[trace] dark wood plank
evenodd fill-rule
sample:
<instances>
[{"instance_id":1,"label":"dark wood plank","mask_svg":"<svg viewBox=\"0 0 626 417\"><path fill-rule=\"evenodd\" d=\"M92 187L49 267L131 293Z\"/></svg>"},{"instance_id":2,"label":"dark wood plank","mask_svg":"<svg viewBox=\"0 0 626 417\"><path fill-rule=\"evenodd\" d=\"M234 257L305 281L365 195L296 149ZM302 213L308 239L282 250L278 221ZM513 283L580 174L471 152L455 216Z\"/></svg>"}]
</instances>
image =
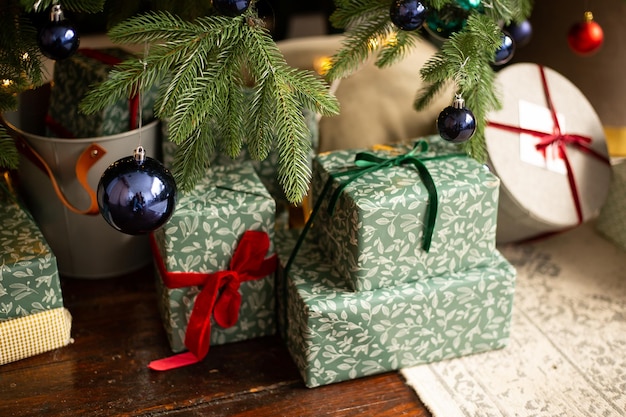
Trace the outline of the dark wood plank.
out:
<instances>
[{"instance_id":1,"label":"dark wood plank","mask_svg":"<svg viewBox=\"0 0 626 417\"><path fill-rule=\"evenodd\" d=\"M340 416L363 415L390 416L409 415L426 417L430 415L398 373L393 372L313 389L305 387L279 336L261 338L244 342L212 347L208 357L200 364L163 373L148 370L149 361L171 355L158 314L151 267L146 267L136 273L114 279L96 280L62 279L66 307L74 317L72 334L76 342L67 347L3 366L0 370L0 416L110 416L115 415L144 416L152 415L193 416L314 416L327 415Z\"/></svg>"}]
</instances>

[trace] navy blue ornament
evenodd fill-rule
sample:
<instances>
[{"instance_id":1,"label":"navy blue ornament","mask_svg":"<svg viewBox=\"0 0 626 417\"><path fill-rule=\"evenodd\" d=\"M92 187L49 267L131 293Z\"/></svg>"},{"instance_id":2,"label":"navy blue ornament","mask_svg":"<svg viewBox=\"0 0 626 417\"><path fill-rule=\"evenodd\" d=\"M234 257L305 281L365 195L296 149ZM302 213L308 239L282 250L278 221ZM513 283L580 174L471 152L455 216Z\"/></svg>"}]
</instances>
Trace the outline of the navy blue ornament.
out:
<instances>
[{"instance_id":1,"label":"navy blue ornament","mask_svg":"<svg viewBox=\"0 0 626 417\"><path fill-rule=\"evenodd\" d=\"M511 60L514 54L516 45L512 38L506 33L502 31L501 39L501 43L500 47L496 50L494 58L494 64L499 66L505 64Z\"/></svg>"},{"instance_id":2,"label":"navy blue ornament","mask_svg":"<svg viewBox=\"0 0 626 417\"><path fill-rule=\"evenodd\" d=\"M508 25L504 27L504 31L508 33L511 36L515 43L516 47L522 47L527 45L530 41L532 37L532 25L527 19L518 23L512 22Z\"/></svg>"},{"instance_id":3,"label":"navy blue ornament","mask_svg":"<svg viewBox=\"0 0 626 417\"><path fill-rule=\"evenodd\" d=\"M390 6L390 19L392 23L402 30L409 31L415 30L421 28L426 18L427 10L425 6L420 2L416 0L393 0Z\"/></svg>"},{"instance_id":4,"label":"navy blue ornament","mask_svg":"<svg viewBox=\"0 0 626 417\"><path fill-rule=\"evenodd\" d=\"M445 108L439 115L437 121L437 126L440 136L447 141L454 143L461 143L470 139L476 130L476 121L474 115L470 110L466 108L463 98L457 93L453 105Z\"/></svg>"},{"instance_id":5,"label":"navy blue ornament","mask_svg":"<svg viewBox=\"0 0 626 417\"><path fill-rule=\"evenodd\" d=\"M64 18L61 6L57 4L52 6L50 14L50 21L39 30L37 38L38 45L43 55L54 60L61 60L67 58L75 53L79 46L80 42L80 38L75 28L69 21Z\"/></svg>"},{"instance_id":6,"label":"navy blue ornament","mask_svg":"<svg viewBox=\"0 0 626 417\"><path fill-rule=\"evenodd\" d=\"M145 155L145 150L140 145L135 151L134 155L117 160L106 169L102 175L97 188L97 198L100 213L110 226L121 232L131 235L137 235L149 233L164 225L170 218L174 211L177 197L177 189L173 174L158 161Z\"/></svg>"},{"instance_id":7,"label":"navy blue ornament","mask_svg":"<svg viewBox=\"0 0 626 417\"><path fill-rule=\"evenodd\" d=\"M214 8L221 14L227 16L234 17L243 14L247 10L250 5L251 1L249 0L213 0L212 3Z\"/></svg>"}]
</instances>

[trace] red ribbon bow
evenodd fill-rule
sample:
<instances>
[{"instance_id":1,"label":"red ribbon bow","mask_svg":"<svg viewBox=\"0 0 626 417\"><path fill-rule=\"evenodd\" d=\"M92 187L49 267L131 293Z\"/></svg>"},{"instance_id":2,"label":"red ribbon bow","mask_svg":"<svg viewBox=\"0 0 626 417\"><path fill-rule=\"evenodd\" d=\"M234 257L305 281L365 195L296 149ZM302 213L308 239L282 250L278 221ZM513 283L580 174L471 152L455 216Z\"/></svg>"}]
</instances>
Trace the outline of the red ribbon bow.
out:
<instances>
[{"instance_id":1,"label":"red ribbon bow","mask_svg":"<svg viewBox=\"0 0 626 417\"><path fill-rule=\"evenodd\" d=\"M545 158L546 152L546 148L552 145L556 145L559 151L558 155L564 162L566 169L569 184L577 215L578 223L582 223L584 218L581 204L573 170L567 155L567 145L571 145L584 152L606 163L609 163L608 158L592 149L588 145L592 142L592 138L579 135L566 133L562 133L555 108L552 101L548 87L545 71L543 66L539 66L542 84L548 108L550 112L553 123L553 129L552 133L548 133L489 121L486 125L493 127L517 133L529 134L542 139L535 146L537 150L542 151Z\"/></svg>"},{"instance_id":2,"label":"red ribbon bow","mask_svg":"<svg viewBox=\"0 0 626 417\"><path fill-rule=\"evenodd\" d=\"M212 273L184 272L168 272L156 246L155 238L151 234L151 243L156 262L165 285L169 288L177 288L193 286L202 286L201 292L196 297L185 335L185 346L190 351L162 359L153 361L147 366L151 369L162 371L193 364L201 361L208 353L210 344L211 324L211 314L217 324L225 328L233 326L238 320L241 298L239 291L241 282L259 279L268 275L275 271L277 264L277 258L275 254L265 259L270 243L269 236L266 232L248 230L244 233L231 259L229 270Z\"/></svg>"}]
</instances>

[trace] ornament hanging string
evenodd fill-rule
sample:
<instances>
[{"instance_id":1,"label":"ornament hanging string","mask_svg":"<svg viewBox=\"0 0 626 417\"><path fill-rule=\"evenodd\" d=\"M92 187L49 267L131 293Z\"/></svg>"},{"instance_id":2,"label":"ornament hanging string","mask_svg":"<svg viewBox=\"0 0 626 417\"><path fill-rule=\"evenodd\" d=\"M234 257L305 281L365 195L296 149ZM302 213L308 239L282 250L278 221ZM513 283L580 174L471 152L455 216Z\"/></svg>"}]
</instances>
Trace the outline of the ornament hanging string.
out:
<instances>
[{"instance_id":1,"label":"ornament hanging string","mask_svg":"<svg viewBox=\"0 0 626 417\"><path fill-rule=\"evenodd\" d=\"M590 137L562 132L558 119L557 113L551 97L544 68L543 66L538 66L539 68L542 86L546 101L553 123L553 131L549 133L524 128L490 121L487 122L487 126L516 133L527 134L540 138L540 140L535 146L538 151L542 152L545 159L548 146L555 145L558 149L558 155L564 162L566 169L568 181L576 212L578 223L581 224L584 219L581 202L573 170L567 154L567 145L574 146L579 150L605 163L610 164L609 159L589 146L593 140Z\"/></svg>"}]
</instances>

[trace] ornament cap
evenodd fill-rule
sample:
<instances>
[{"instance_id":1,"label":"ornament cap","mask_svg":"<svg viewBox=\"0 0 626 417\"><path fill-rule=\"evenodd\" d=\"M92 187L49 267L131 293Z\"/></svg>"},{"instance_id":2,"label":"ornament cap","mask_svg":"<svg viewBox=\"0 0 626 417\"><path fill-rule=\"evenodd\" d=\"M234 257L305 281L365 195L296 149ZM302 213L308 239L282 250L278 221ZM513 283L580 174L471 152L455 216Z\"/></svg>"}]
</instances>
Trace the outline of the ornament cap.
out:
<instances>
[{"instance_id":1,"label":"ornament cap","mask_svg":"<svg viewBox=\"0 0 626 417\"><path fill-rule=\"evenodd\" d=\"M138 164L141 164L145 161L146 153L145 149L140 144L135 150L133 155L134 159Z\"/></svg>"},{"instance_id":2,"label":"ornament cap","mask_svg":"<svg viewBox=\"0 0 626 417\"><path fill-rule=\"evenodd\" d=\"M453 103L453 107L457 109L461 109L465 108L465 102L461 95L461 94L456 93L458 94L455 94L455 98Z\"/></svg>"},{"instance_id":3,"label":"ornament cap","mask_svg":"<svg viewBox=\"0 0 626 417\"><path fill-rule=\"evenodd\" d=\"M59 22L63 20L64 20L64 16L63 11L60 4L55 4L51 6L50 17L50 21L53 22Z\"/></svg>"},{"instance_id":4,"label":"ornament cap","mask_svg":"<svg viewBox=\"0 0 626 417\"><path fill-rule=\"evenodd\" d=\"M593 21L593 13L590 11L586 11L584 14L584 20L585 22L589 22Z\"/></svg>"}]
</instances>

